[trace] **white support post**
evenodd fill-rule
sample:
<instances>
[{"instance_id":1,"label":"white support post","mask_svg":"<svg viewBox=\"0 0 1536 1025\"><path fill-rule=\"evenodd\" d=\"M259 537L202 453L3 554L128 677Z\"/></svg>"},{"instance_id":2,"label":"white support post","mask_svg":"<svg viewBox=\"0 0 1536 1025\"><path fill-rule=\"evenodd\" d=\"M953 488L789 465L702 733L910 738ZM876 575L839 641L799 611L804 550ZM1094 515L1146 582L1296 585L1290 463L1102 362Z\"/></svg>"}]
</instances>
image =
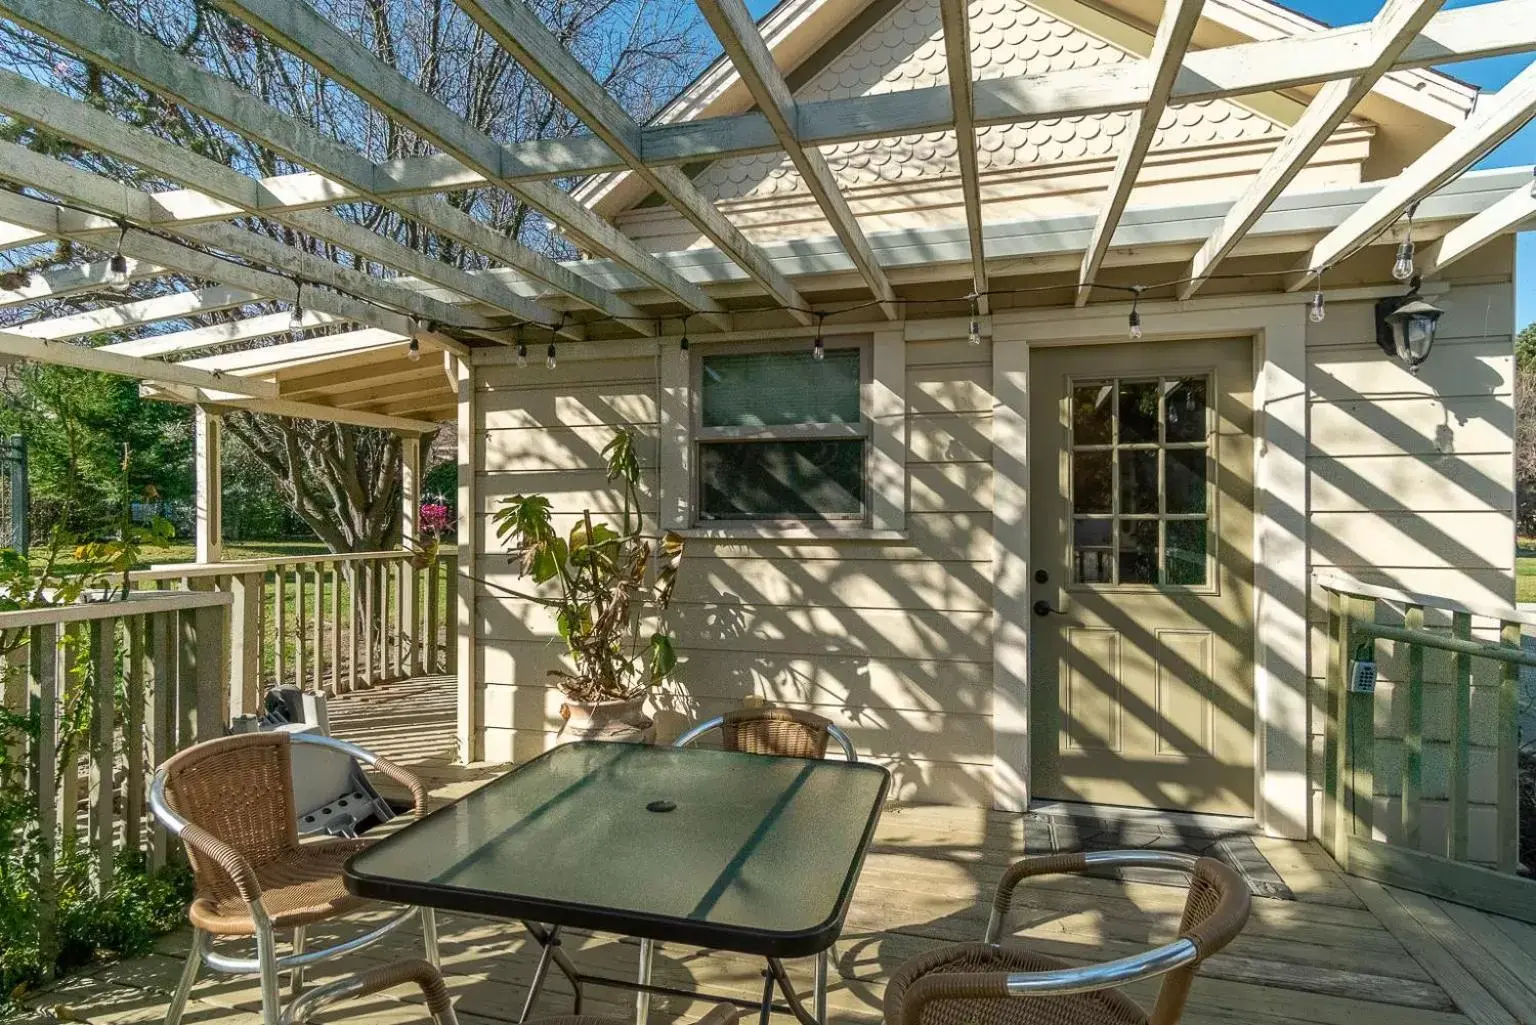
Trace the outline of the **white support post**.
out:
<instances>
[{"instance_id":1,"label":"white support post","mask_svg":"<svg viewBox=\"0 0 1536 1025\"><path fill-rule=\"evenodd\" d=\"M420 510L422 499L422 456L420 435L402 434L400 438L401 508L401 547L409 552L419 551L421 545ZM404 672L425 672L426 661L423 656L422 645L416 643L422 636L419 622L420 610L417 598L418 580L414 564L407 564L402 574L399 601L403 636L401 640L410 667Z\"/></svg>"},{"instance_id":2,"label":"white support post","mask_svg":"<svg viewBox=\"0 0 1536 1025\"><path fill-rule=\"evenodd\" d=\"M220 460L221 436L221 417L203 404L195 407L195 448L194 455L196 470L195 515L196 561L201 564L222 562L222 486Z\"/></svg>"},{"instance_id":3,"label":"white support post","mask_svg":"<svg viewBox=\"0 0 1536 1025\"><path fill-rule=\"evenodd\" d=\"M468 359L460 357L457 361L458 401L458 423L457 565L452 570L458 575L452 589L456 596L456 622L457 722L458 755L461 762L474 762L483 757L483 738L477 645L476 587L477 555L483 542L480 521L478 474L484 465L485 433L481 420L474 368Z\"/></svg>"}]
</instances>

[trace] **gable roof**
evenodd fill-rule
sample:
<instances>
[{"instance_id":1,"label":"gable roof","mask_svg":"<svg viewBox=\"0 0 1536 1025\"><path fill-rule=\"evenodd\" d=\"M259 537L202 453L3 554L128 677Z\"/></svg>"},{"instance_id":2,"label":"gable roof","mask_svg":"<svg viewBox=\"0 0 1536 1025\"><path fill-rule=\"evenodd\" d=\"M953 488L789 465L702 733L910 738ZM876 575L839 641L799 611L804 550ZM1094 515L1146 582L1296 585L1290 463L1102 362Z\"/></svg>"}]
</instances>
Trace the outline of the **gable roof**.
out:
<instances>
[{"instance_id":1,"label":"gable roof","mask_svg":"<svg viewBox=\"0 0 1536 1025\"><path fill-rule=\"evenodd\" d=\"M901 6L900 0L783 0L759 21L760 32L798 98L801 89ZM1391 152L1415 156L1471 112L1479 90L1444 73L1426 68L1388 72L1357 113L1389 128L1399 122L1406 130L1386 147ZM1330 27L1268 0L1206 0L1191 49L1203 49L1243 42L1304 36ZM1030 5L1132 54L1148 52L1163 0L1029 0ZM652 124L669 124L749 111L754 105L730 60L722 54L655 116ZM643 202L649 192L627 169L594 176L575 189L575 198L610 217ZM1237 98L1238 105L1255 108L1275 120L1294 118L1317 87L1292 91L1302 102L1273 93ZM972 24L978 15L973 1Z\"/></svg>"}]
</instances>

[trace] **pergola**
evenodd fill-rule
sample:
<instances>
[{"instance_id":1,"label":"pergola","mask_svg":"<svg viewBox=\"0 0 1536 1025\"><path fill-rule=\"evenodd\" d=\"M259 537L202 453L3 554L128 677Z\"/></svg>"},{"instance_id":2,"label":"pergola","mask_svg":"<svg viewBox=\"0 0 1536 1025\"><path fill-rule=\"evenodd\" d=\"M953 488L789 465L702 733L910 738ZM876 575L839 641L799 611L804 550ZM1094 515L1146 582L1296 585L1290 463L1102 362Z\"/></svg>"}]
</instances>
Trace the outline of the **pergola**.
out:
<instances>
[{"instance_id":1,"label":"pergola","mask_svg":"<svg viewBox=\"0 0 1536 1025\"><path fill-rule=\"evenodd\" d=\"M0 71L0 111L184 186L148 194L15 144L0 141L0 177L26 189L0 192L0 246L63 238L122 255L134 280L173 274L208 286L0 331L0 353L133 376L151 395L199 407L200 557L217 558L217 414L229 408L387 428L417 438L456 408L472 349L520 344L526 326L570 340L742 335L774 326L765 303L789 333L816 330L828 310L810 303L776 256L746 237L694 184L683 166L766 151L787 154L833 231L848 268L835 287L890 321L905 316L892 266L859 223L818 146L939 131L957 133L967 254L952 265L978 315L987 315L991 280L1013 256L990 254L975 151L978 127L1111 112L1132 113L1104 199L1075 253L1075 303L1093 300L1109 256L1140 260L1121 224L1164 108L1205 100L1321 86L1257 175L1186 262L1176 298L1191 298L1244 243L1302 169L1384 75L1536 49L1536 1L1506 0L1442 13L1440 0L1387 0L1373 21L1296 36L1191 51L1201 0L1167 0L1146 59L1035 75L976 80L970 64L967 0L941 0L949 85L810 103L798 102L742 0L697 0L755 108L745 113L646 126L634 120L520 0L456 0L461 7L592 131L589 135L506 144L479 131L299 0L209 0L437 147L435 155L379 163L309 127L82 0L0 0L0 15L308 169L259 180L134 128L93 107L10 71ZM1395 178L1357 188L1358 202L1300 249L1285 287L1296 290L1390 232L1404 212L1445 188L1536 114L1536 65L1490 97ZM632 173L702 233L731 272L720 276L646 250L551 181L617 171ZM1505 174L1472 205L1449 198L1419 269L1432 274L1536 214L1530 183ZM520 244L444 201L445 192L489 185L512 192L596 258L564 265ZM484 255L491 270L459 270L327 210L363 198ZM69 339L262 302L286 303L292 310L87 349ZM103 284L111 270L102 261L51 271L0 297L0 306L26 304ZM230 222L255 216L279 223L355 256L370 272L332 262ZM219 353L219 349L293 332L295 340Z\"/></svg>"}]
</instances>

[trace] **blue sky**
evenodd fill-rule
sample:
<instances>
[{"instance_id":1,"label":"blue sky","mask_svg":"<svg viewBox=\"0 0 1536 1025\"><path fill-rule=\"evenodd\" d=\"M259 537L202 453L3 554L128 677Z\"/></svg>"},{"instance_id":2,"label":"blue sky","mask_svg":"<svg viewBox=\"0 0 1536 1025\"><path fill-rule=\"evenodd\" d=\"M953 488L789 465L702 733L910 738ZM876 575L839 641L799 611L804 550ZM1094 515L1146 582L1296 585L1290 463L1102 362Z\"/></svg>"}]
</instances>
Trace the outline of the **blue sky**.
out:
<instances>
[{"instance_id":1,"label":"blue sky","mask_svg":"<svg viewBox=\"0 0 1536 1025\"><path fill-rule=\"evenodd\" d=\"M1488 92L1496 91L1521 71L1533 59L1530 54L1465 62L1447 66L1443 70ZM1382 7L1381 0L1283 0L1288 7L1324 22L1335 25L1367 21ZM1536 231L1520 234L1517 244L1517 277L1516 324L1521 327L1536 319ZM1525 127L1476 166L1485 167L1536 165L1536 121ZM1444 9L1477 6L1489 0L1448 0Z\"/></svg>"}]
</instances>

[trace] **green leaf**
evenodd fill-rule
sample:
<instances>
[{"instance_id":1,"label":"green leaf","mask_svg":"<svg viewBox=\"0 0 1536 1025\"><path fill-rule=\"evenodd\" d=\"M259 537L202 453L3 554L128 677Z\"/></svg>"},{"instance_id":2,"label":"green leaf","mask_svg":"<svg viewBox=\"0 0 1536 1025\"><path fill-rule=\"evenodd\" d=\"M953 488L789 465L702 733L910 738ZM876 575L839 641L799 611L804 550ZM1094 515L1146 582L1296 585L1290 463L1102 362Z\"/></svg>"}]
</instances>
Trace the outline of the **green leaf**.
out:
<instances>
[{"instance_id":1,"label":"green leaf","mask_svg":"<svg viewBox=\"0 0 1536 1025\"><path fill-rule=\"evenodd\" d=\"M659 683L668 677L675 669L678 661L673 640L669 635L658 632L653 634L650 640L650 676L653 683Z\"/></svg>"}]
</instances>

